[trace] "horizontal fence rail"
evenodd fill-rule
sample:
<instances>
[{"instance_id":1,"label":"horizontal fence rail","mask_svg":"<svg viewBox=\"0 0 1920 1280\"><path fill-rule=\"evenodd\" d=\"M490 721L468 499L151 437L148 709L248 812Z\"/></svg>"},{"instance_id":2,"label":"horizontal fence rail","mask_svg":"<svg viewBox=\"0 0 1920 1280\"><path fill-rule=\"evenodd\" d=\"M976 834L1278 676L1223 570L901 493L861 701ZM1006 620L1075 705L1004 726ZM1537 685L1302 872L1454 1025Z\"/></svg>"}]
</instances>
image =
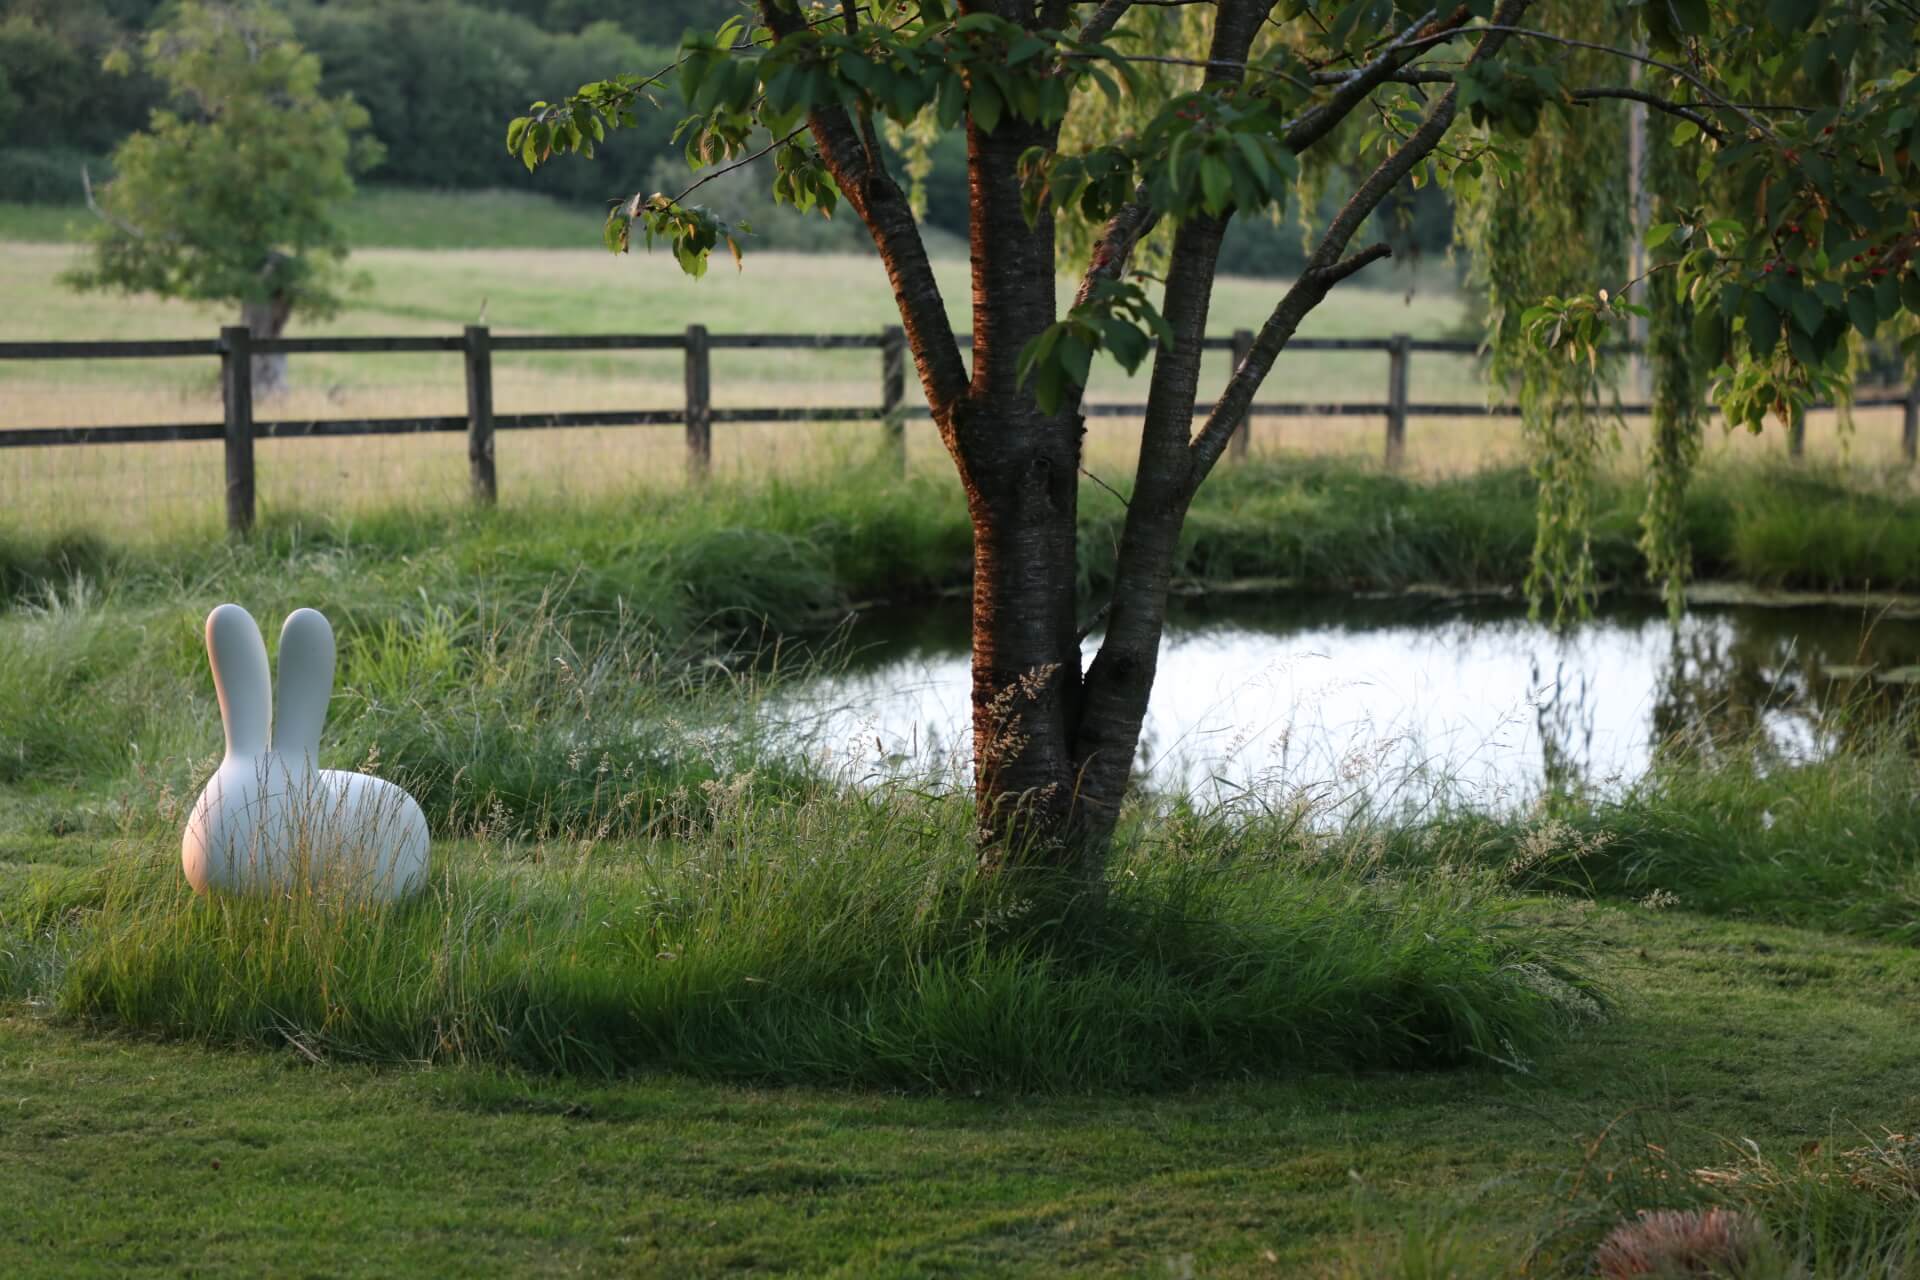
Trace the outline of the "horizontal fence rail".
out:
<instances>
[{"instance_id":1,"label":"horizontal fence rail","mask_svg":"<svg viewBox=\"0 0 1920 1280\"><path fill-rule=\"evenodd\" d=\"M884 422L904 464L904 421L930 413L924 403L906 403L906 335L897 325L869 333L770 333L714 334L694 324L678 334L495 335L484 326L468 326L460 336L256 338L244 327L224 327L216 340L0 342L0 360L38 361L209 357L221 360L223 422L40 427L0 424L0 448L197 441L224 441L228 528L239 534L249 531L255 518L254 441L267 439L465 432L472 494L483 504L498 500L493 441L495 431L588 427L681 425L685 431L689 474L698 481L709 472L715 423L855 421ZM328 419L263 419L255 413L251 360L264 355L458 353L465 364L467 409L464 415ZM686 400L681 408L499 414L493 411L493 352L654 351L683 352ZM881 353L881 401L879 405L721 408L711 405L711 351L736 349L877 350ZM1374 402L1254 402L1233 435L1231 454L1247 454L1250 417L1375 417L1385 419L1384 458L1391 467L1402 463L1408 418L1518 417L1517 405L1412 401L1407 394L1412 354L1477 355L1480 343L1395 336L1384 338L1293 338L1288 352L1380 352L1388 356L1386 400ZM1856 397L1855 408L1903 408L1902 455L1911 464L1920 450L1920 380L1904 393ZM1204 349L1230 351L1237 365L1253 347L1252 330L1236 330L1232 335L1203 338ZM1094 402L1080 406L1087 417L1140 417L1145 404ZM1789 429L1789 452L1797 458L1804 451L1804 421L1796 420ZM1646 416L1651 408L1642 402L1615 406L1625 416ZM1213 408L1196 403L1196 417Z\"/></svg>"}]
</instances>

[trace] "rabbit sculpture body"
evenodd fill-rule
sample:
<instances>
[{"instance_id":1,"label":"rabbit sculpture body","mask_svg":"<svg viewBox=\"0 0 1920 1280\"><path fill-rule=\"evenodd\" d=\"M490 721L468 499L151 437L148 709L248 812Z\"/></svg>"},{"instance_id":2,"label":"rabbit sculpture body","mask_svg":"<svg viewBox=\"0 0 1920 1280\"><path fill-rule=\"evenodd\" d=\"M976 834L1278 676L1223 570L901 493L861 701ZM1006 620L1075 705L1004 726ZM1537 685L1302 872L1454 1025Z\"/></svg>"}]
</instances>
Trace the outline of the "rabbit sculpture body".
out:
<instances>
[{"instance_id":1,"label":"rabbit sculpture body","mask_svg":"<svg viewBox=\"0 0 1920 1280\"><path fill-rule=\"evenodd\" d=\"M260 893L305 887L387 899L403 897L424 885L428 863L428 830L419 804L399 786L361 773L317 768L319 741L332 691L335 651L332 629L322 614L304 607L286 618L280 645L277 718L263 637L253 618L240 606L225 603L209 614L205 637L226 736L226 757L192 807L183 839L181 863L196 892Z\"/></svg>"}]
</instances>

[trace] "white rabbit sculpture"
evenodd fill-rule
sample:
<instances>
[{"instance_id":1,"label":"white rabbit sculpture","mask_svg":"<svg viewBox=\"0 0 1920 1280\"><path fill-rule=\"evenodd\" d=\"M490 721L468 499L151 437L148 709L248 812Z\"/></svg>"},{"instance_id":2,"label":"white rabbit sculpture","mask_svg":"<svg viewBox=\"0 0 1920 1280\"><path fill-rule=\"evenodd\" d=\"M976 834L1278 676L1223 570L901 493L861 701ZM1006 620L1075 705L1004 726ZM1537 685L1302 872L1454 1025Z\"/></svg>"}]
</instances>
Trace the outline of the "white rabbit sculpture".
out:
<instances>
[{"instance_id":1,"label":"white rabbit sculpture","mask_svg":"<svg viewBox=\"0 0 1920 1280\"><path fill-rule=\"evenodd\" d=\"M424 815L415 800L397 785L361 773L317 769L319 741L332 691L336 645L326 617L305 607L289 615L283 627L279 659L279 710L275 718L265 642L252 616L235 604L222 604L206 620L206 642L226 736L226 757L194 804L182 839L184 875L198 892L250 893L320 885L379 898L400 898L424 885L430 844Z\"/></svg>"}]
</instances>

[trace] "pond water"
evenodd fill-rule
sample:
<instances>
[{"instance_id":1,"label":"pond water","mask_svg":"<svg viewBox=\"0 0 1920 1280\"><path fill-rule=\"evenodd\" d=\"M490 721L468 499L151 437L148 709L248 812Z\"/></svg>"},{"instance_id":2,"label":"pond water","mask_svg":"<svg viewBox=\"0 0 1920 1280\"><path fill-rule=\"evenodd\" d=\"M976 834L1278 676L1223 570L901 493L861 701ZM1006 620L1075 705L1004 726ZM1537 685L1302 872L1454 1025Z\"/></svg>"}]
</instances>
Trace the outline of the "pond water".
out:
<instances>
[{"instance_id":1,"label":"pond water","mask_svg":"<svg viewBox=\"0 0 1920 1280\"><path fill-rule=\"evenodd\" d=\"M1920 673L1920 622L1860 609L1738 607L1693 608L1676 630L1648 603L1617 603L1563 636L1530 622L1519 604L1482 600L1216 597L1179 606L1168 627L1138 762L1138 773L1155 789L1223 800L1247 788L1349 787L1414 802L1443 788L1486 804L1521 803L1550 782L1574 779L1614 788L1645 771L1657 742L1685 732L1704 745L1790 758L1829 750L1862 717L1837 715L1838 707L1897 704ZM966 770L970 751L968 650L965 605L870 613L852 628L846 660L783 700L793 731L857 775Z\"/></svg>"}]
</instances>

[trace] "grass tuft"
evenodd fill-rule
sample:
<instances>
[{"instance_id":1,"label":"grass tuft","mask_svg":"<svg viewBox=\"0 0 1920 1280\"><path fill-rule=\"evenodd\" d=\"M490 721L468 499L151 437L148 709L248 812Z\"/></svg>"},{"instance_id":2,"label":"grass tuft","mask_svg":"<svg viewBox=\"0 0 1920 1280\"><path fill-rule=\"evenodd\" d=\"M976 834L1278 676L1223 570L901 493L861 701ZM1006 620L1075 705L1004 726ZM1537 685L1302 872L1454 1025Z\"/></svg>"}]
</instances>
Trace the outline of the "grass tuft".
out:
<instances>
[{"instance_id":1,"label":"grass tuft","mask_svg":"<svg viewBox=\"0 0 1920 1280\"><path fill-rule=\"evenodd\" d=\"M11 934L38 940L9 973L13 995L52 1000L69 1017L212 1043L294 1047L311 1056L421 1063L478 1063L594 1076L655 1067L716 1078L946 1090L1057 1091L1160 1089L1279 1070L1511 1063L1556 1041L1597 1009L1573 933L1526 920L1483 874L1396 878L1364 867L1250 855L1243 835L1137 841L1116 869L1111 894L1063 924L1007 880L978 872L965 804L900 793L850 794L834 788L774 800L743 776L707 787L682 836L621 845L472 843L439 853L430 891L398 909L355 905L308 893L263 900L193 897L169 855L130 851L91 875L73 875L11 907Z\"/></svg>"}]
</instances>

